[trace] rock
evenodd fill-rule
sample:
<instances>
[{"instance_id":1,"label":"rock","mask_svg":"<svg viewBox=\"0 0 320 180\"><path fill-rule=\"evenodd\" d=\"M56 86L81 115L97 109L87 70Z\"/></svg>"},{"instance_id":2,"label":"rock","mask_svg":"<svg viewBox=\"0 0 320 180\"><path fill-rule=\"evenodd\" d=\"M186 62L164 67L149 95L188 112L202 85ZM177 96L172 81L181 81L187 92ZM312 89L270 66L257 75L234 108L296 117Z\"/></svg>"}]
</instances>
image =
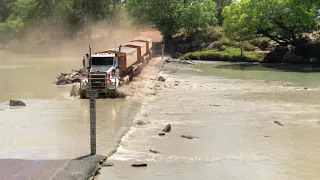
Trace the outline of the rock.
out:
<instances>
[{"instance_id":1,"label":"rock","mask_svg":"<svg viewBox=\"0 0 320 180\"><path fill-rule=\"evenodd\" d=\"M166 133L167 133L171 131L171 125L169 123L162 131Z\"/></svg>"},{"instance_id":2,"label":"rock","mask_svg":"<svg viewBox=\"0 0 320 180\"><path fill-rule=\"evenodd\" d=\"M281 122L277 121L274 121L274 123L280 126L284 126Z\"/></svg>"},{"instance_id":3,"label":"rock","mask_svg":"<svg viewBox=\"0 0 320 180\"><path fill-rule=\"evenodd\" d=\"M150 149L149 151L156 154L161 153L158 151Z\"/></svg>"},{"instance_id":4,"label":"rock","mask_svg":"<svg viewBox=\"0 0 320 180\"><path fill-rule=\"evenodd\" d=\"M166 134L164 133L158 133L159 136L164 136Z\"/></svg>"},{"instance_id":5,"label":"rock","mask_svg":"<svg viewBox=\"0 0 320 180\"><path fill-rule=\"evenodd\" d=\"M301 63L306 62L305 58L301 56L298 56L297 53L296 55L294 51L290 51L288 52L287 52L283 58L283 62L290 63Z\"/></svg>"},{"instance_id":6,"label":"rock","mask_svg":"<svg viewBox=\"0 0 320 180\"><path fill-rule=\"evenodd\" d=\"M114 163L110 162L104 162L100 165L103 167L110 167L114 166Z\"/></svg>"},{"instance_id":7,"label":"rock","mask_svg":"<svg viewBox=\"0 0 320 180\"><path fill-rule=\"evenodd\" d=\"M146 167L148 165L145 163L135 163L131 165L134 167Z\"/></svg>"},{"instance_id":8,"label":"rock","mask_svg":"<svg viewBox=\"0 0 320 180\"><path fill-rule=\"evenodd\" d=\"M199 138L194 136L189 135L181 135L182 138L190 139Z\"/></svg>"},{"instance_id":9,"label":"rock","mask_svg":"<svg viewBox=\"0 0 320 180\"><path fill-rule=\"evenodd\" d=\"M10 100L9 105L12 106L26 106L26 105L23 101L17 100Z\"/></svg>"},{"instance_id":10,"label":"rock","mask_svg":"<svg viewBox=\"0 0 320 180\"><path fill-rule=\"evenodd\" d=\"M175 81L175 86L177 86L181 83L179 81Z\"/></svg>"},{"instance_id":11,"label":"rock","mask_svg":"<svg viewBox=\"0 0 320 180\"><path fill-rule=\"evenodd\" d=\"M167 80L162 76L159 76L158 78L158 82L159 81L163 82Z\"/></svg>"},{"instance_id":12,"label":"rock","mask_svg":"<svg viewBox=\"0 0 320 180\"><path fill-rule=\"evenodd\" d=\"M270 62L268 63L277 62L282 62L284 58L285 55L289 50L287 46L282 46L278 45L280 46L275 47L273 50L266 54L266 55L263 60L265 62Z\"/></svg>"},{"instance_id":13,"label":"rock","mask_svg":"<svg viewBox=\"0 0 320 180\"><path fill-rule=\"evenodd\" d=\"M302 89L307 90L308 90L308 87L305 87Z\"/></svg>"},{"instance_id":14,"label":"rock","mask_svg":"<svg viewBox=\"0 0 320 180\"><path fill-rule=\"evenodd\" d=\"M170 59L166 59L166 62L170 63L171 61L172 63L172 58L168 58Z\"/></svg>"}]
</instances>

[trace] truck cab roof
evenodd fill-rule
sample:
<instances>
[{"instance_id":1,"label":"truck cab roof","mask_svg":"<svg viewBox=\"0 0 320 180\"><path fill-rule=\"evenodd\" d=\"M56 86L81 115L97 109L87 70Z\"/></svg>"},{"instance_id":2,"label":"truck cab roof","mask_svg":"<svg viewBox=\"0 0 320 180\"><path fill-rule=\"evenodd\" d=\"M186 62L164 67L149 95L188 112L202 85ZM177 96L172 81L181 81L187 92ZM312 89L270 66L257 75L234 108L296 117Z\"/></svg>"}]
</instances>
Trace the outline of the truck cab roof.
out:
<instances>
[{"instance_id":1,"label":"truck cab roof","mask_svg":"<svg viewBox=\"0 0 320 180\"><path fill-rule=\"evenodd\" d=\"M115 54L113 53L94 53L96 54L92 54L91 57L115 57Z\"/></svg>"}]
</instances>

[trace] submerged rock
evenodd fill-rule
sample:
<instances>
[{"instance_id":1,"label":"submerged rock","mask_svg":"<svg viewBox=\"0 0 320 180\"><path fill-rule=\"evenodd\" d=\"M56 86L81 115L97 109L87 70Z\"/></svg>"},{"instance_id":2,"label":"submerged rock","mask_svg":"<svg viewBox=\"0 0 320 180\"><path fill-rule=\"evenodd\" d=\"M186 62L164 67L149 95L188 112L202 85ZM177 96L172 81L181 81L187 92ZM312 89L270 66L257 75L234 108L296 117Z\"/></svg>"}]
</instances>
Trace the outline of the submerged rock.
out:
<instances>
[{"instance_id":1,"label":"submerged rock","mask_svg":"<svg viewBox=\"0 0 320 180\"><path fill-rule=\"evenodd\" d=\"M277 121L274 121L274 123L280 126L284 126L281 122Z\"/></svg>"},{"instance_id":2,"label":"submerged rock","mask_svg":"<svg viewBox=\"0 0 320 180\"><path fill-rule=\"evenodd\" d=\"M189 139L200 138L195 136L190 135L181 135L182 139L183 138Z\"/></svg>"},{"instance_id":3,"label":"submerged rock","mask_svg":"<svg viewBox=\"0 0 320 180\"><path fill-rule=\"evenodd\" d=\"M171 131L171 125L169 123L162 131L166 133L167 133Z\"/></svg>"},{"instance_id":4,"label":"submerged rock","mask_svg":"<svg viewBox=\"0 0 320 180\"><path fill-rule=\"evenodd\" d=\"M23 101L19 100L10 100L9 105L12 106L26 106L26 105Z\"/></svg>"},{"instance_id":5,"label":"submerged rock","mask_svg":"<svg viewBox=\"0 0 320 180\"><path fill-rule=\"evenodd\" d=\"M145 163L135 163L131 165L134 167L146 167L148 165Z\"/></svg>"}]
</instances>

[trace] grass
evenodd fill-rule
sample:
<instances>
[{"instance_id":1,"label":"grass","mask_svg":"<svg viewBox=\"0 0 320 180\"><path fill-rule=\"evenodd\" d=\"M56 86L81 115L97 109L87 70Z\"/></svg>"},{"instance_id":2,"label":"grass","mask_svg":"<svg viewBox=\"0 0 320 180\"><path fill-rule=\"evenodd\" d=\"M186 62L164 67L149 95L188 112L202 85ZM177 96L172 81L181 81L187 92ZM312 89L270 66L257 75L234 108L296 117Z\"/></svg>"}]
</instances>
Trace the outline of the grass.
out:
<instances>
[{"instance_id":1,"label":"grass","mask_svg":"<svg viewBox=\"0 0 320 180\"><path fill-rule=\"evenodd\" d=\"M264 56L264 54L260 52L254 51L245 51L243 52L243 56L241 59L241 52L239 48L225 46L225 50L219 51L218 49L214 49L206 50L202 51L190 52L181 57L183 59L195 59L217 61L228 61L237 62L241 61L246 62L261 62Z\"/></svg>"}]
</instances>

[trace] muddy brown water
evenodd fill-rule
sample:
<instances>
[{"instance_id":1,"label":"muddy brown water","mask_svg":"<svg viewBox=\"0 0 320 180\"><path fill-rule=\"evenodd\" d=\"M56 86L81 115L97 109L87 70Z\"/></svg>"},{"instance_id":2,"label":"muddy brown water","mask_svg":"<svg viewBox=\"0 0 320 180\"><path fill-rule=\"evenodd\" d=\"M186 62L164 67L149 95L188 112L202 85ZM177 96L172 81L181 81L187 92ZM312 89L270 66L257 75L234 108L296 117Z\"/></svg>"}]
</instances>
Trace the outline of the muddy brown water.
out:
<instances>
[{"instance_id":1,"label":"muddy brown water","mask_svg":"<svg viewBox=\"0 0 320 180\"><path fill-rule=\"evenodd\" d=\"M14 54L2 51L0 54L0 125L0 158L4 158L9 159L13 158L32 159L65 159L74 158L86 155L90 153L89 136L89 101L69 97L70 86L56 86L52 83L60 72L68 72L73 68L77 68L81 66L81 55L77 58L61 57L49 57L38 55L30 55ZM97 100L97 153L106 155L110 152L118 145L118 141L131 125L133 116L140 107L140 103L132 100L118 99L108 99L106 100ZM8 103L10 99L17 99L22 100L28 105L25 107L9 107Z\"/></svg>"}]
</instances>

